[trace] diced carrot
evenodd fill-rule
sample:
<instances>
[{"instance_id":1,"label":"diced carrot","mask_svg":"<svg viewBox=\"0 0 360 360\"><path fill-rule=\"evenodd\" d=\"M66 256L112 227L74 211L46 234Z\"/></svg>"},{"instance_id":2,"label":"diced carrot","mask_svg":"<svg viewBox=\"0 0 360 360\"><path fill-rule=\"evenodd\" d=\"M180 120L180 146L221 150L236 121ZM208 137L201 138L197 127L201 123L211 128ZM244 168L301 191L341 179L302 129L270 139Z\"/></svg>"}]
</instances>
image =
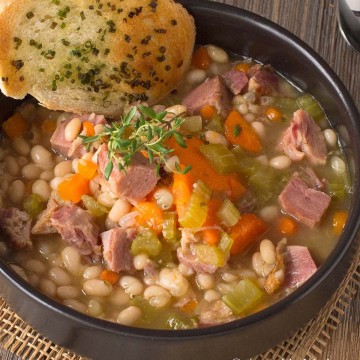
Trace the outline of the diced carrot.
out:
<instances>
[{"instance_id":1,"label":"diced carrot","mask_svg":"<svg viewBox=\"0 0 360 360\"><path fill-rule=\"evenodd\" d=\"M215 108L213 106L209 105L205 105L200 111L200 116L205 120L209 120L213 118L217 113Z\"/></svg>"},{"instance_id":2,"label":"diced carrot","mask_svg":"<svg viewBox=\"0 0 360 360\"><path fill-rule=\"evenodd\" d=\"M219 231L221 230L213 229L202 230L203 241L207 244L210 245L216 245L220 239L221 232Z\"/></svg>"},{"instance_id":3,"label":"diced carrot","mask_svg":"<svg viewBox=\"0 0 360 360\"><path fill-rule=\"evenodd\" d=\"M157 234L161 233L162 229L163 217L163 211L158 207L156 203L152 202L148 202L140 202L135 205L136 210L139 214L136 217L137 223L141 226L149 227Z\"/></svg>"},{"instance_id":4,"label":"diced carrot","mask_svg":"<svg viewBox=\"0 0 360 360\"><path fill-rule=\"evenodd\" d=\"M342 211L336 211L334 214L332 223L333 227L333 229L332 230L334 234L340 235L346 223L348 216L348 212L344 210Z\"/></svg>"},{"instance_id":5,"label":"diced carrot","mask_svg":"<svg viewBox=\"0 0 360 360\"><path fill-rule=\"evenodd\" d=\"M84 121L82 124L82 125L86 132L86 136L90 137L95 135L95 131L93 123L92 123L89 121Z\"/></svg>"},{"instance_id":6,"label":"diced carrot","mask_svg":"<svg viewBox=\"0 0 360 360\"><path fill-rule=\"evenodd\" d=\"M144 157L148 159L149 157L149 155L147 151L145 150L141 150L140 152Z\"/></svg>"},{"instance_id":7,"label":"diced carrot","mask_svg":"<svg viewBox=\"0 0 360 360\"><path fill-rule=\"evenodd\" d=\"M193 66L194 66L199 69L207 70L209 68L211 61L208 52L206 48L201 46L196 50L195 51L193 55L192 62Z\"/></svg>"},{"instance_id":8,"label":"diced carrot","mask_svg":"<svg viewBox=\"0 0 360 360\"><path fill-rule=\"evenodd\" d=\"M193 189L194 180L190 172L184 174L174 173L172 191L174 195L174 203L176 206L179 217L183 216L188 202L191 196Z\"/></svg>"},{"instance_id":9,"label":"diced carrot","mask_svg":"<svg viewBox=\"0 0 360 360\"><path fill-rule=\"evenodd\" d=\"M275 122L277 122L281 120L282 116L281 112L277 109L273 107L268 107L265 112L265 115L271 120Z\"/></svg>"},{"instance_id":10,"label":"diced carrot","mask_svg":"<svg viewBox=\"0 0 360 360\"><path fill-rule=\"evenodd\" d=\"M231 144L235 145L239 145L247 151L253 153L257 153L262 150L262 146L260 141L255 131L247 121L241 116L239 112L235 111L231 111L228 116L224 124L225 128L225 133L228 140Z\"/></svg>"},{"instance_id":11,"label":"diced carrot","mask_svg":"<svg viewBox=\"0 0 360 360\"><path fill-rule=\"evenodd\" d=\"M181 309L184 313L191 314L196 308L198 304L196 300L192 300L190 301L181 307Z\"/></svg>"},{"instance_id":12,"label":"diced carrot","mask_svg":"<svg viewBox=\"0 0 360 360\"><path fill-rule=\"evenodd\" d=\"M107 269L106 269L101 272L100 277L101 280L106 281L113 285L114 285L119 281L120 277L118 273Z\"/></svg>"},{"instance_id":13,"label":"diced carrot","mask_svg":"<svg viewBox=\"0 0 360 360\"><path fill-rule=\"evenodd\" d=\"M240 71L246 73L248 72L250 68L250 64L246 63L239 63L235 66L235 70Z\"/></svg>"},{"instance_id":14,"label":"diced carrot","mask_svg":"<svg viewBox=\"0 0 360 360\"><path fill-rule=\"evenodd\" d=\"M84 159L80 159L78 163L78 173L82 175L85 178L89 180L90 180L96 175L98 168L97 164L91 161L86 160Z\"/></svg>"},{"instance_id":15,"label":"diced carrot","mask_svg":"<svg viewBox=\"0 0 360 360\"><path fill-rule=\"evenodd\" d=\"M205 223L201 226L205 227L214 226L219 224L219 220L216 214L220 207L223 201L220 199L215 198L211 198L207 204L208 208L207 219L206 217Z\"/></svg>"},{"instance_id":16,"label":"diced carrot","mask_svg":"<svg viewBox=\"0 0 360 360\"><path fill-rule=\"evenodd\" d=\"M71 201L77 204L81 200L81 196L89 194L89 180L85 178L80 174L73 174L68 178L61 182L58 187L58 192L63 201Z\"/></svg>"},{"instance_id":17,"label":"diced carrot","mask_svg":"<svg viewBox=\"0 0 360 360\"><path fill-rule=\"evenodd\" d=\"M41 129L43 133L52 134L55 130L57 126L57 121L54 119L46 119L42 122L41 127Z\"/></svg>"},{"instance_id":18,"label":"diced carrot","mask_svg":"<svg viewBox=\"0 0 360 360\"><path fill-rule=\"evenodd\" d=\"M230 236L234 241L233 245L231 249L231 254L235 255L240 253L247 249L247 247L253 243L262 235L266 232L267 226L265 222L254 214L249 213L247 214L243 214L237 223L232 227L230 232Z\"/></svg>"},{"instance_id":19,"label":"diced carrot","mask_svg":"<svg viewBox=\"0 0 360 360\"><path fill-rule=\"evenodd\" d=\"M29 125L20 113L16 113L13 115L5 121L3 122L2 127L5 133L9 138L22 137L26 132L29 128Z\"/></svg>"},{"instance_id":20,"label":"diced carrot","mask_svg":"<svg viewBox=\"0 0 360 360\"><path fill-rule=\"evenodd\" d=\"M292 235L296 233L297 229L297 225L295 221L291 218L286 216L282 217L281 217L279 221L279 228L280 232L286 235Z\"/></svg>"}]
</instances>

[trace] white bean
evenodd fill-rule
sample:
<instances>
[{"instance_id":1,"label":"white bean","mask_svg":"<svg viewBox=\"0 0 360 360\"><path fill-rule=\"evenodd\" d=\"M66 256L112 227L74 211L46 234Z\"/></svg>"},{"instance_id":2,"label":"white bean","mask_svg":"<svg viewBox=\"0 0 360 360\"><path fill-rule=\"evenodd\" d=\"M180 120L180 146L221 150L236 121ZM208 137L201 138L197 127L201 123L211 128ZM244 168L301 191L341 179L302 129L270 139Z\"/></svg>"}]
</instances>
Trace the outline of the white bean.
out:
<instances>
[{"instance_id":1,"label":"white bean","mask_svg":"<svg viewBox=\"0 0 360 360\"><path fill-rule=\"evenodd\" d=\"M328 128L323 131L324 135L327 145L331 148L335 148L337 144L338 140L336 132L332 129Z\"/></svg>"},{"instance_id":2,"label":"white bean","mask_svg":"<svg viewBox=\"0 0 360 360\"><path fill-rule=\"evenodd\" d=\"M156 190L153 195L155 200L156 200L157 205L163 210L167 210L171 208L174 200L173 195L171 191L165 188L160 188Z\"/></svg>"},{"instance_id":3,"label":"white bean","mask_svg":"<svg viewBox=\"0 0 360 360\"><path fill-rule=\"evenodd\" d=\"M12 145L14 149L19 155L26 156L30 153L30 146L27 142L27 141L20 137L13 138Z\"/></svg>"},{"instance_id":4,"label":"white bean","mask_svg":"<svg viewBox=\"0 0 360 360\"><path fill-rule=\"evenodd\" d=\"M106 207L111 208L113 207L116 201L116 200L111 198L109 194L106 192L102 192L97 198L97 200L98 202Z\"/></svg>"},{"instance_id":5,"label":"white bean","mask_svg":"<svg viewBox=\"0 0 360 360\"><path fill-rule=\"evenodd\" d=\"M57 177L62 177L72 172L72 161L70 160L65 160L67 161L63 161L57 164L54 169L54 175Z\"/></svg>"},{"instance_id":6,"label":"white bean","mask_svg":"<svg viewBox=\"0 0 360 360\"><path fill-rule=\"evenodd\" d=\"M35 259L30 259L25 262L24 266L27 271L40 274L44 273L46 271L46 267L43 262L40 261Z\"/></svg>"},{"instance_id":7,"label":"white bean","mask_svg":"<svg viewBox=\"0 0 360 360\"><path fill-rule=\"evenodd\" d=\"M160 285L170 291L171 295L176 296L174 297L179 297L183 296L187 292L189 287L189 283L187 279L183 276L177 268L168 269L170 268L165 268L160 271L159 277L159 281Z\"/></svg>"},{"instance_id":8,"label":"white bean","mask_svg":"<svg viewBox=\"0 0 360 360\"><path fill-rule=\"evenodd\" d=\"M92 299L89 301L88 308L88 313L92 316L97 317L101 315L103 313L103 309L101 304L99 301Z\"/></svg>"},{"instance_id":9,"label":"white bean","mask_svg":"<svg viewBox=\"0 0 360 360\"><path fill-rule=\"evenodd\" d=\"M45 279L40 280L39 287L40 291L51 297L54 297L56 294L56 286L54 282L48 279L44 278Z\"/></svg>"},{"instance_id":10,"label":"white bean","mask_svg":"<svg viewBox=\"0 0 360 360\"><path fill-rule=\"evenodd\" d=\"M265 239L261 241L260 246L260 252L261 256L266 263L270 265L272 265L276 263L276 252L274 243L268 239Z\"/></svg>"},{"instance_id":11,"label":"white bean","mask_svg":"<svg viewBox=\"0 0 360 360\"><path fill-rule=\"evenodd\" d=\"M125 292L123 288L119 287L116 287L111 295L109 299L112 304L119 306L127 305L130 301L131 300L131 296Z\"/></svg>"},{"instance_id":12,"label":"white bean","mask_svg":"<svg viewBox=\"0 0 360 360\"><path fill-rule=\"evenodd\" d=\"M212 61L223 64L228 62L229 60L228 54L222 49L218 47L213 45L210 45L206 47L208 54Z\"/></svg>"},{"instance_id":13,"label":"white bean","mask_svg":"<svg viewBox=\"0 0 360 360\"><path fill-rule=\"evenodd\" d=\"M90 266L85 269L83 273L83 278L90 280L91 279L95 279L99 278L100 274L101 274L102 270L101 266L95 265L94 266Z\"/></svg>"},{"instance_id":14,"label":"white bean","mask_svg":"<svg viewBox=\"0 0 360 360\"><path fill-rule=\"evenodd\" d=\"M77 300L73 299L67 299L63 301L63 304L67 306L72 309L73 309L82 313L86 313L87 312L87 308L86 305Z\"/></svg>"},{"instance_id":15,"label":"white bean","mask_svg":"<svg viewBox=\"0 0 360 360\"><path fill-rule=\"evenodd\" d=\"M40 179L47 181L51 181L54 177L54 173L52 169L47 170L43 171L40 175Z\"/></svg>"},{"instance_id":16,"label":"white bean","mask_svg":"<svg viewBox=\"0 0 360 360\"><path fill-rule=\"evenodd\" d=\"M143 290L144 290L144 286L140 280L132 276L123 276L120 280L119 282L121 287L125 290L125 292L131 296L136 296L142 294Z\"/></svg>"},{"instance_id":17,"label":"white bean","mask_svg":"<svg viewBox=\"0 0 360 360\"><path fill-rule=\"evenodd\" d=\"M243 97L247 102L252 103L256 100L256 96L254 92L250 91L246 93L243 96Z\"/></svg>"},{"instance_id":18,"label":"white bean","mask_svg":"<svg viewBox=\"0 0 360 360\"><path fill-rule=\"evenodd\" d=\"M215 285L215 278L210 274L204 273L197 274L196 281L200 289L209 290L207 289L212 289Z\"/></svg>"},{"instance_id":19,"label":"white bean","mask_svg":"<svg viewBox=\"0 0 360 360\"><path fill-rule=\"evenodd\" d=\"M278 217L279 211L279 210L278 206L274 205L270 205L261 209L259 213L260 217L264 220L270 222L274 220Z\"/></svg>"},{"instance_id":20,"label":"white bean","mask_svg":"<svg viewBox=\"0 0 360 360\"><path fill-rule=\"evenodd\" d=\"M223 295L225 295L229 293L233 290L234 286L234 285L226 283L219 283L217 286L217 290Z\"/></svg>"},{"instance_id":21,"label":"white bean","mask_svg":"<svg viewBox=\"0 0 360 360\"><path fill-rule=\"evenodd\" d=\"M72 172L74 173L78 173L78 168L79 160L80 159L76 158L72 160Z\"/></svg>"},{"instance_id":22,"label":"white bean","mask_svg":"<svg viewBox=\"0 0 360 360\"><path fill-rule=\"evenodd\" d=\"M274 168L277 169L281 170L286 169L290 167L292 163L292 160L286 155L280 155L270 159L269 165Z\"/></svg>"},{"instance_id":23,"label":"white bean","mask_svg":"<svg viewBox=\"0 0 360 360\"><path fill-rule=\"evenodd\" d=\"M178 269L183 276L188 277L194 274L194 272L192 268L185 265L186 264L180 263L179 262Z\"/></svg>"},{"instance_id":24,"label":"white bean","mask_svg":"<svg viewBox=\"0 0 360 360\"><path fill-rule=\"evenodd\" d=\"M50 185L51 189L57 191L58 189L59 184L63 182L64 180L70 176L72 175L70 173L68 176L60 177L55 177L50 181Z\"/></svg>"},{"instance_id":25,"label":"white bean","mask_svg":"<svg viewBox=\"0 0 360 360\"><path fill-rule=\"evenodd\" d=\"M204 82L207 76L206 71L201 69L194 69L190 71L189 71L187 75L186 76L186 80L188 84L192 85L196 85L201 83Z\"/></svg>"},{"instance_id":26,"label":"white bean","mask_svg":"<svg viewBox=\"0 0 360 360\"><path fill-rule=\"evenodd\" d=\"M59 267L54 267L49 270L49 277L55 284L59 286L70 285L72 282L72 280L69 274L63 269Z\"/></svg>"},{"instance_id":27,"label":"white bean","mask_svg":"<svg viewBox=\"0 0 360 360\"><path fill-rule=\"evenodd\" d=\"M180 165L180 161L178 157L179 156L175 156L177 155L171 157L166 161L166 165L164 166L164 170L169 173L172 173L176 171L176 164Z\"/></svg>"},{"instance_id":28,"label":"white bean","mask_svg":"<svg viewBox=\"0 0 360 360\"><path fill-rule=\"evenodd\" d=\"M20 167L15 157L13 156L6 156L5 161L5 163L6 169L11 176L15 177L19 175L20 171Z\"/></svg>"},{"instance_id":29,"label":"white bean","mask_svg":"<svg viewBox=\"0 0 360 360\"><path fill-rule=\"evenodd\" d=\"M82 269L81 261L81 257L79 253L75 248L71 246L67 246L62 250L61 255L64 265L69 272L74 275L78 275L81 273Z\"/></svg>"},{"instance_id":30,"label":"white bean","mask_svg":"<svg viewBox=\"0 0 360 360\"><path fill-rule=\"evenodd\" d=\"M120 312L117 318L117 322L122 325L132 325L138 321L140 319L141 315L141 311L138 307L132 306L129 307Z\"/></svg>"},{"instance_id":31,"label":"white bean","mask_svg":"<svg viewBox=\"0 0 360 360\"><path fill-rule=\"evenodd\" d=\"M168 290L167 290L160 286L156 285L152 285L145 289L144 293L144 297L149 303L152 306L159 308L166 306L169 302L171 298L171 295Z\"/></svg>"},{"instance_id":32,"label":"white bean","mask_svg":"<svg viewBox=\"0 0 360 360\"><path fill-rule=\"evenodd\" d=\"M38 179L42 171L42 169L35 164L34 163L30 163L26 165L21 169L22 176L26 179L29 180L33 180Z\"/></svg>"},{"instance_id":33,"label":"white bean","mask_svg":"<svg viewBox=\"0 0 360 360\"><path fill-rule=\"evenodd\" d=\"M248 122L250 123L255 121L256 117L253 113L249 113L245 115L244 114L244 119Z\"/></svg>"},{"instance_id":34,"label":"white bean","mask_svg":"<svg viewBox=\"0 0 360 360\"><path fill-rule=\"evenodd\" d=\"M254 104L250 104L249 107L248 106L250 112L254 114L259 114L261 110L261 107L258 105Z\"/></svg>"},{"instance_id":35,"label":"white bean","mask_svg":"<svg viewBox=\"0 0 360 360\"><path fill-rule=\"evenodd\" d=\"M205 301L210 302L212 302L220 299L221 298L221 294L217 291L213 289L209 289L211 290L207 290L204 294L204 297Z\"/></svg>"},{"instance_id":36,"label":"white bean","mask_svg":"<svg viewBox=\"0 0 360 360\"><path fill-rule=\"evenodd\" d=\"M127 201L122 199L117 199L119 200L116 200L110 211L108 215L108 218L115 223L118 223L121 218L129 212L131 208L131 204Z\"/></svg>"},{"instance_id":37,"label":"white bean","mask_svg":"<svg viewBox=\"0 0 360 360\"><path fill-rule=\"evenodd\" d=\"M233 98L232 103L235 105L240 105L238 104L246 103L246 100L245 100L243 95L237 95Z\"/></svg>"},{"instance_id":38,"label":"white bean","mask_svg":"<svg viewBox=\"0 0 360 360\"><path fill-rule=\"evenodd\" d=\"M64 134L66 141L72 141L77 137L80 132L82 124L81 120L78 118L74 118L66 125L65 129L65 133Z\"/></svg>"},{"instance_id":39,"label":"white bean","mask_svg":"<svg viewBox=\"0 0 360 360\"><path fill-rule=\"evenodd\" d=\"M260 276L265 277L270 273L274 266L275 265L270 265L266 263L265 262L260 253L261 252L255 252L252 257L252 266L256 273L256 274Z\"/></svg>"},{"instance_id":40,"label":"white bean","mask_svg":"<svg viewBox=\"0 0 360 360\"><path fill-rule=\"evenodd\" d=\"M237 108L237 109L240 113L240 114L244 115L248 114L248 108L247 104L243 103L242 103L238 105Z\"/></svg>"},{"instance_id":41,"label":"white bean","mask_svg":"<svg viewBox=\"0 0 360 360\"><path fill-rule=\"evenodd\" d=\"M133 259L133 263L136 270L143 270L145 267L149 258L148 254L142 253L141 254L135 255Z\"/></svg>"},{"instance_id":42,"label":"white bean","mask_svg":"<svg viewBox=\"0 0 360 360\"><path fill-rule=\"evenodd\" d=\"M9 187L8 192L8 196L11 202L13 202L15 204L20 204L23 200L25 196L25 186L24 182L18 179L18 180L13 181Z\"/></svg>"},{"instance_id":43,"label":"white bean","mask_svg":"<svg viewBox=\"0 0 360 360\"><path fill-rule=\"evenodd\" d=\"M226 138L221 134L215 131L209 130L205 132L205 140L209 142L211 144L221 144L223 145L228 146L228 142Z\"/></svg>"},{"instance_id":44,"label":"white bean","mask_svg":"<svg viewBox=\"0 0 360 360\"><path fill-rule=\"evenodd\" d=\"M54 160L51 153L44 147L41 145L35 145L31 150L31 157L34 163L44 170L51 169L54 165Z\"/></svg>"},{"instance_id":45,"label":"white bean","mask_svg":"<svg viewBox=\"0 0 360 360\"><path fill-rule=\"evenodd\" d=\"M345 163L341 158L337 156L333 156L331 159L331 166L335 173L339 174L343 174L346 170L346 167Z\"/></svg>"},{"instance_id":46,"label":"white bean","mask_svg":"<svg viewBox=\"0 0 360 360\"><path fill-rule=\"evenodd\" d=\"M234 274L225 272L226 273L221 274L221 278L227 283L231 283L236 281L237 279L238 281L238 277Z\"/></svg>"},{"instance_id":47,"label":"white bean","mask_svg":"<svg viewBox=\"0 0 360 360\"><path fill-rule=\"evenodd\" d=\"M38 194L42 199L46 201L49 200L51 194L51 190L49 185L45 180L39 179L34 182L32 186L32 193L34 194Z\"/></svg>"},{"instance_id":48,"label":"white bean","mask_svg":"<svg viewBox=\"0 0 360 360\"><path fill-rule=\"evenodd\" d=\"M83 284L83 288L84 292L88 295L93 296L103 297L108 296L112 293L113 287L110 283L99 279L89 279L91 280L86 280Z\"/></svg>"},{"instance_id":49,"label":"white bean","mask_svg":"<svg viewBox=\"0 0 360 360\"><path fill-rule=\"evenodd\" d=\"M34 287L38 287L40 282L40 277L36 274L29 274L28 279L29 283Z\"/></svg>"},{"instance_id":50,"label":"white bean","mask_svg":"<svg viewBox=\"0 0 360 360\"><path fill-rule=\"evenodd\" d=\"M28 161L27 157L23 156L19 156L17 159L18 165L19 163L20 168L26 165L27 163L28 165Z\"/></svg>"},{"instance_id":51,"label":"white bean","mask_svg":"<svg viewBox=\"0 0 360 360\"><path fill-rule=\"evenodd\" d=\"M252 128L254 129L256 133L261 139L265 138L266 132L265 127L263 123L258 121L255 121L251 123Z\"/></svg>"},{"instance_id":52,"label":"white bean","mask_svg":"<svg viewBox=\"0 0 360 360\"><path fill-rule=\"evenodd\" d=\"M73 299L79 296L80 294L80 290L73 286L59 286L57 289L57 296L62 299Z\"/></svg>"}]
</instances>

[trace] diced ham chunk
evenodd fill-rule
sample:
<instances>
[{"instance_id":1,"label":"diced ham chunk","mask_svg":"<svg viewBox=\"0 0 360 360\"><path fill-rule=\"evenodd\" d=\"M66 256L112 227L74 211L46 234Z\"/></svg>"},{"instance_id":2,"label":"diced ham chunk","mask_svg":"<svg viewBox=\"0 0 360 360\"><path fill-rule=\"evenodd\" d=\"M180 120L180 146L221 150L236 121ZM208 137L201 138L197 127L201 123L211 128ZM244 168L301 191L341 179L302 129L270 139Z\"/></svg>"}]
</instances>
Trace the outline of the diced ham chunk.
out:
<instances>
[{"instance_id":1,"label":"diced ham chunk","mask_svg":"<svg viewBox=\"0 0 360 360\"><path fill-rule=\"evenodd\" d=\"M82 255L100 255L101 251L98 241L99 229L92 216L86 211L75 205L68 206L63 206L57 209L51 216L51 224L60 234L63 240L76 248Z\"/></svg>"},{"instance_id":2,"label":"diced ham chunk","mask_svg":"<svg viewBox=\"0 0 360 360\"><path fill-rule=\"evenodd\" d=\"M248 86L248 90L256 93L260 95L267 95L273 93L274 90L277 90L278 86L279 79L278 78L271 69L270 67L266 66L262 67L256 64L249 72L251 76L249 80Z\"/></svg>"},{"instance_id":3,"label":"diced ham chunk","mask_svg":"<svg viewBox=\"0 0 360 360\"><path fill-rule=\"evenodd\" d=\"M48 203L46 209L40 214L38 219L34 226L33 227L32 226L31 233L36 235L45 234L57 233L57 231L53 226L51 222L51 218L53 214L57 209L59 205L55 200L51 198Z\"/></svg>"},{"instance_id":4,"label":"diced ham chunk","mask_svg":"<svg viewBox=\"0 0 360 360\"><path fill-rule=\"evenodd\" d=\"M316 264L315 264L307 247L299 246L287 246L286 257L287 261L286 262L285 281L284 286L288 288L294 288L298 287L308 279L316 272L317 268Z\"/></svg>"},{"instance_id":5,"label":"diced ham chunk","mask_svg":"<svg viewBox=\"0 0 360 360\"><path fill-rule=\"evenodd\" d=\"M10 246L16 249L23 248L32 248L32 242L30 237L31 223L31 219L29 215L25 212L19 210L15 208L0 208L0 231L8 242Z\"/></svg>"},{"instance_id":6,"label":"diced ham chunk","mask_svg":"<svg viewBox=\"0 0 360 360\"><path fill-rule=\"evenodd\" d=\"M302 160L305 155L311 163L317 165L322 165L326 164L327 152L326 144L324 135L320 128L308 113L302 109L300 109L295 112L289 128L284 132L279 142L278 148L282 149L293 161L297 161Z\"/></svg>"},{"instance_id":7,"label":"diced ham chunk","mask_svg":"<svg viewBox=\"0 0 360 360\"><path fill-rule=\"evenodd\" d=\"M240 94L243 89L247 86L248 82L248 78L245 73L240 71L234 70L230 70L223 74L222 76L224 80L226 85L231 91L234 95L236 95Z\"/></svg>"},{"instance_id":8,"label":"diced ham chunk","mask_svg":"<svg viewBox=\"0 0 360 360\"><path fill-rule=\"evenodd\" d=\"M279 197L279 202L283 210L294 217L301 222L312 228L320 223L322 217L329 205L331 200L330 196L320 191L308 187L304 181L295 175L285 187Z\"/></svg>"},{"instance_id":9,"label":"diced ham chunk","mask_svg":"<svg viewBox=\"0 0 360 360\"><path fill-rule=\"evenodd\" d=\"M201 109L206 105L210 105L216 108L217 112L225 117L231 106L230 103L230 99L229 92L222 80L219 76L215 76L215 77L208 79L203 83L194 89L183 99L182 104L187 107L188 114L194 115L199 114Z\"/></svg>"},{"instance_id":10,"label":"diced ham chunk","mask_svg":"<svg viewBox=\"0 0 360 360\"><path fill-rule=\"evenodd\" d=\"M177 255L179 262L194 270L197 273L208 273L212 274L215 273L218 268L217 266L205 263L200 261L192 252L190 248L185 250L178 247L177 251Z\"/></svg>"},{"instance_id":11,"label":"diced ham chunk","mask_svg":"<svg viewBox=\"0 0 360 360\"><path fill-rule=\"evenodd\" d=\"M133 263L133 258L130 252L131 244L136 232L132 229L125 229L118 227L102 233L100 234L103 246L103 256L109 269L116 272L125 271L130 272L134 270Z\"/></svg>"},{"instance_id":12,"label":"diced ham chunk","mask_svg":"<svg viewBox=\"0 0 360 360\"><path fill-rule=\"evenodd\" d=\"M139 153L136 153L132 159L131 165L126 168L126 173L120 170L113 160L114 166L108 181L104 180L109 186L111 191L118 196L126 199L133 204L135 204L148 195L155 187L159 178L157 174L155 165L149 163L149 160ZM104 143L100 149L98 156L99 172L104 176L105 169L109 161L108 156L108 148Z\"/></svg>"}]
</instances>

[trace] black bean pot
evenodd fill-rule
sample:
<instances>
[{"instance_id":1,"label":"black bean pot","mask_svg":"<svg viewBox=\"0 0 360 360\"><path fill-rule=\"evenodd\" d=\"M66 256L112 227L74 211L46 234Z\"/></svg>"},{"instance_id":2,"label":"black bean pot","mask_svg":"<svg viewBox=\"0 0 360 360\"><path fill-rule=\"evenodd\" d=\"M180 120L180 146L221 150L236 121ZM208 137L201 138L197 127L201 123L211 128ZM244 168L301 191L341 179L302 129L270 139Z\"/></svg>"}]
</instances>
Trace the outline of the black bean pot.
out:
<instances>
[{"instance_id":1,"label":"black bean pot","mask_svg":"<svg viewBox=\"0 0 360 360\"><path fill-rule=\"evenodd\" d=\"M197 30L197 42L201 44L215 44L235 53L254 58L264 63L268 63L303 90L314 95L324 108L332 124L339 135L351 169L353 194L347 223L338 244L326 261L311 279L289 296L259 313L222 325L206 328L176 331L137 329L89 317L74 311L50 299L33 288L16 275L4 262L0 261L0 273L1 279L0 294L15 311L34 328L57 344L90 358L103 360L128 359L182 360L187 359L222 360L243 359L264 351L290 336L316 314L337 289L349 267L359 243L357 236L360 219L359 167L360 161L360 115L346 89L332 70L312 49L293 35L279 26L261 17L247 11L224 5L201 0L182 0L181 2L195 18ZM0 100L1 118L6 118L16 105L13 101L2 96Z\"/></svg>"}]
</instances>

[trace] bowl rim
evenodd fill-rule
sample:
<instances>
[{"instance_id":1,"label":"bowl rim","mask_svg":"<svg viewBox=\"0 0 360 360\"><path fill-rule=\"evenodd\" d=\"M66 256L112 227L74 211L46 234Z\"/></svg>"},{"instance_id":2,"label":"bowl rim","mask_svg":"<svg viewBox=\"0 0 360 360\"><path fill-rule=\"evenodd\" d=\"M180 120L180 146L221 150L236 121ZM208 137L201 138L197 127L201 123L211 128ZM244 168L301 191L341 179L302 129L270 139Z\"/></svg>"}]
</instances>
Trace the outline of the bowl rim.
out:
<instances>
[{"instance_id":1,"label":"bowl rim","mask_svg":"<svg viewBox=\"0 0 360 360\"><path fill-rule=\"evenodd\" d=\"M71 319L84 326L94 327L102 331L137 338L154 338L165 339L173 341L205 337L229 333L265 320L279 313L291 304L300 302L305 297L335 269L354 244L360 224L360 218L355 211L360 209L359 168L355 168L355 175L353 181L353 187L354 191L348 221L340 238L330 255L311 278L289 295L261 311L243 318L226 323L208 327L182 330L169 330L149 329L126 326L86 315L67 307L43 294L20 277L0 258L0 273L14 286L23 293L42 305L54 311L59 315ZM206 0L181 0L177 1L191 10L208 11L247 22L265 30L273 32L278 37L302 53L311 64L316 67L323 77L327 77L337 92L340 99L346 106L347 113L353 126L356 119L360 120L360 114L351 96L344 85L336 74L326 62L308 45L296 36L279 25L261 16L244 9L221 3L217 3ZM360 125L356 132L360 139Z\"/></svg>"}]
</instances>

